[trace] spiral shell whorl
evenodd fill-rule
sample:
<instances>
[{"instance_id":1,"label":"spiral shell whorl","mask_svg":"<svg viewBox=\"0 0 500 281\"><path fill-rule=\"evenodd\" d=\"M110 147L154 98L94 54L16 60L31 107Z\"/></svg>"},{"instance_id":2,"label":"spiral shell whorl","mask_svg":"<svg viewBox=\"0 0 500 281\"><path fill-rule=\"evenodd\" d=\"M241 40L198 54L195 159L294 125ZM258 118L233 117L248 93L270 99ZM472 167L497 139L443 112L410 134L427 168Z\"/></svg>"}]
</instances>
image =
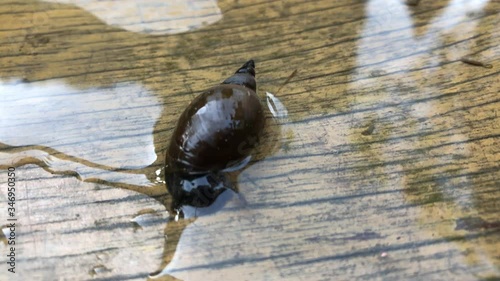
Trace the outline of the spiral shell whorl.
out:
<instances>
[{"instance_id":1,"label":"spiral shell whorl","mask_svg":"<svg viewBox=\"0 0 500 281\"><path fill-rule=\"evenodd\" d=\"M255 64L253 60L249 60L232 75L221 83L198 95L182 113L172 136L167 152L165 163L165 179L168 190L174 201L171 207L176 208L186 205L198 207L206 207L212 204L220 193L230 187L225 178L225 169L249 156L253 148L257 145L265 124L265 118L260 100L256 93Z\"/></svg>"}]
</instances>

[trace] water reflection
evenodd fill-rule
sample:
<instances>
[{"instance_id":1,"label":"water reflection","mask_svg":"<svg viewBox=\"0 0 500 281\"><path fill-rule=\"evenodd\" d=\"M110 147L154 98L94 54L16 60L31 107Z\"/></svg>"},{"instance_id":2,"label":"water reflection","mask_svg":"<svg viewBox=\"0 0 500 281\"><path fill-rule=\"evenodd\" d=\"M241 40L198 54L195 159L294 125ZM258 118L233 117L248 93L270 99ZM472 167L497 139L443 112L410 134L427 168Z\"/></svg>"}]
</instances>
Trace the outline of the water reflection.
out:
<instances>
[{"instance_id":1,"label":"water reflection","mask_svg":"<svg viewBox=\"0 0 500 281\"><path fill-rule=\"evenodd\" d=\"M61 81L50 80L45 82L25 83L18 81L0 81L0 111L2 115L0 126L0 140L3 150L0 154L0 166L19 165L28 162L36 162L53 172L73 172L83 180L98 179L108 182L122 183L140 186L149 186L153 184L144 174L133 171L150 166L157 158L153 141L153 132L154 126L161 114L162 108L157 97L137 83L120 83L110 87L82 89L68 85Z\"/></svg>"},{"instance_id":2,"label":"water reflection","mask_svg":"<svg viewBox=\"0 0 500 281\"><path fill-rule=\"evenodd\" d=\"M376 176L378 188L393 186L403 188L405 200L420 207L420 223L429 228L430 233L450 239L464 234L456 231L455 220L477 214L481 206L472 208L477 190L471 176L481 169L472 163L477 161L473 153L474 148L469 131L460 129L468 122L464 115L452 113L464 105L463 97L450 92L443 92L443 85L451 82L445 73L440 83L429 83L430 79L441 69L447 69L449 74L461 67L465 70L469 66L461 64L461 58L470 54L478 55L476 39L479 35L474 34L480 21L470 21L471 13L482 13L488 1L451 1L446 5L433 6L427 13L428 6L424 3L410 9L396 1L371 0L366 6L370 19L365 25L362 38L358 42L357 57L358 73L352 75L352 92L375 93L359 97L349 106L356 111L362 111L368 108L376 109L359 117L362 121L376 124L377 132L370 136L368 145L360 145L361 139L355 138L351 141L359 149L360 155L372 164L379 166L373 171L364 171L363 176ZM489 249L490 245L462 237L456 245L467 253L467 264L472 267L494 268L492 262L499 251ZM378 34L393 34L383 48L375 48L380 42ZM461 84L457 91L464 93L478 90ZM384 4L392 8L388 14L379 8ZM414 160L408 162L409 154ZM385 85L397 85L392 88ZM466 166L463 161L470 162Z\"/></svg>"},{"instance_id":3,"label":"water reflection","mask_svg":"<svg viewBox=\"0 0 500 281\"><path fill-rule=\"evenodd\" d=\"M217 0L185 0L181 1L169 0L165 1L153 0L140 1L130 0L122 0L118 2L110 0L106 1L98 0L44 0L50 2L69 4L73 4L86 10L92 13L109 25L123 28L129 31L158 35L163 34L173 34L193 30L218 21L222 18L222 14L217 4Z\"/></svg>"},{"instance_id":4,"label":"water reflection","mask_svg":"<svg viewBox=\"0 0 500 281\"><path fill-rule=\"evenodd\" d=\"M276 118L282 119L286 119L288 116L288 111L283 103L271 93L270 92L266 92L267 104L270 111L272 115Z\"/></svg>"},{"instance_id":5,"label":"water reflection","mask_svg":"<svg viewBox=\"0 0 500 281\"><path fill-rule=\"evenodd\" d=\"M455 233L455 219L467 212L477 212L468 208L473 205L474 183L460 169L433 170L447 165L454 160L472 157L467 142L471 137L459 131L447 136L446 125L457 123L438 114L450 109L438 99L431 98L442 90L439 84L423 83L439 69L451 63L460 63L459 58L469 52L467 47L436 54L450 42L463 40L458 21L467 19L466 14L472 10L481 10L486 2L478 1L464 9L458 1L430 9L434 11L423 34L416 23L420 16L401 1L372 1L366 3L367 14L356 49L355 70L350 73L346 92L337 97L338 103L347 105L336 112L334 108L329 118L307 116L310 121L296 120L293 115L284 129L291 132L290 149L283 149L242 173L240 183L246 200L244 206L226 208L199 218L184 230L171 263L162 272L184 280L218 280L222 276L237 280L239 276L258 276L263 279L313 279L323 273L322 266L343 275L373 278L395 270L391 258L402 259L414 248L419 248L410 254L413 261L446 252L447 262L462 265L462 255L454 253L465 249L475 257L461 273L469 274L478 269L495 273L495 250L484 249L479 241L467 242L478 237ZM388 213L399 224L405 225L414 217L425 230L401 234L403 227L388 225ZM267 94L269 110L277 114L279 106L273 94ZM460 104L459 97L452 94L449 99L452 104ZM428 136L433 132L438 134L439 142ZM356 260L368 266L356 269ZM438 146L435 152L427 147ZM344 241L353 241L347 248ZM488 221L485 226L497 225ZM411 210L409 205L421 207ZM458 242L450 245L446 241ZM480 246L477 250L469 247Z\"/></svg>"},{"instance_id":6,"label":"water reflection","mask_svg":"<svg viewBox=\"0 0 500 281\"><path fill-rule=\"evenodd\" d=\"M496 100L492 93L483 94L479 87L462 78L492 72L464 71L458 59L475 51L479 55L492 55L491 36L474 32L489 21L474 20L485 8L485 1L423 1L416 7L406 7L402 1L373 1L341 2L324 1L320 9L309 10L307 2L272 7L263 1L257 7L232 11L230 20L218 22L214 33L188 33L177 36L152 37L124 32L112 32L92 18L91 22L113 40L87 45L95 34L58 38L55 29L78 35L80 30L53 20L32 35L15 37L8 52L18 60L2 70L2 76L15 76L35 80L71 76L64 81L35 84L2 81L2 90L10 90L12 100L23 91L43 105L28 104L38 115L29 115L25 122L44 122L27 126L37 134L29 138L17 138L9 125L2 123L2 135L7 134L0 157L1 165L19 164L32 161L52 171L75 171L83 180L102 179L106 182L124 182L142 187L161 182L162 174L149 135L153 135L157 155L161 155L169 130L193 95L221 77L219 70L227 71L222 59L240 60L242 56L254 55L263 61L260 88L271 91L267 96L268 107L280 121L281 138L269 143L282 149L261 156L264 160L237 174L241 193L226 191L208 208L185 208L184 219L168 222L164 273L186 280L239 280L242 275L277 280L334 278L369 279L397 277L417 271L429 274L445 274L451 265L459 267L457 275L471 277L473 273L496 268L498 251L483 233L497 229L495 198L488 191L475 192L478 184L490 184L493 191L496 187L494 156L482 154L484 147L470 141L478 129L468 118L481 117L481 108L464 111L464 96L478 104ZM300 66L301 75L278 94L276 81ZM53 57L43 53L56 52L58 57L73 59L85 67L53 63ZM52 89L61 95L42 92L40 100L31 85ZM137 228L150 223L150 214L134 222ZM143 168L153 164L154 177L146 177ZM497 128L494 119L482 127ZM41 69L25 67L34 60ZM76 139L90 144L83 150ZM167 107L162 117L158 103ZM21 101L11 100L20 109ZM14 117L24 117L10 109ZM2 114L7 107L2 99ZM82 22L89 19L81 12ZM73 120L73 129L65 120ZM24 54L16 56L22 46Z\"/></svg>"}]
</instances>

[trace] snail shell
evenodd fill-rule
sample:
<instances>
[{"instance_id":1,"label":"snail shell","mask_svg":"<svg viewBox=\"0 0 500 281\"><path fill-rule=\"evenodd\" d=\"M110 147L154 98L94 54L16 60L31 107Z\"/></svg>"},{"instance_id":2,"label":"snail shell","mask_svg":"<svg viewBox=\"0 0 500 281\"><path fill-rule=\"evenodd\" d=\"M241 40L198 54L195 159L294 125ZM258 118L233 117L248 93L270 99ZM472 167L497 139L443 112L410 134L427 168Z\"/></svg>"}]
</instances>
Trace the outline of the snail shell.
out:
<instances>
[{"instance_id":1,"label":"snail shell","mask_svg":"<svg viewBox=\"0 0 500 281\"><path fill-rule=\"evenodd\" d=\"M207 90L196 97L184 111L181 115L173 134L166 154L166 171L165 175L167 187L174 200L173 208L185 205L201 207L210 205L215 199L227 186L225 179L221 172L248 157L253 149L258 143L265 124L265 117L262 105L256 92L255 69L254 61L250 60L241 67L235 73L220 84Z\"/></svg>"}]
</instances>

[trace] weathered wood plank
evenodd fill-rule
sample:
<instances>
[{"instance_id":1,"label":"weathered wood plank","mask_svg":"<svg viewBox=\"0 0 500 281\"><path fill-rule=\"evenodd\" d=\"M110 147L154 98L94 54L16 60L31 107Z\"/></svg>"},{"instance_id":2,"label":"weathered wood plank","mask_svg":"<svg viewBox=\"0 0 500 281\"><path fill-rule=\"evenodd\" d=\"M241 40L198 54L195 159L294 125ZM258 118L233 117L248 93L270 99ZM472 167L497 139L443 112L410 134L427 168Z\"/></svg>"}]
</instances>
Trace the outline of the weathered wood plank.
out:
<instances>
[{"instance_id":1,"label":"weathered wood plank","mask_svg":"<svg viewBox=\"0 0 500 281\"><path fill-rule=\"evenodd\" d=\"M145 280L151 272L164 269L160 280L393 280L495 280L500 277L500 132L499 105L500 21L498 1L420 1L406 4L404 0L338 1L218 1L222 19L184 33L158 35L158 27L172 23L172 17L159 18L151 32L141 26L136 33L120 26L67 1L54 3L30 0L0 1L0 195L0 225L7 222L7 167L16 166L18 226L17 273L12 276L5 265L7 245L2 245L0 280L39 280ZM266 127L266 142L260 147L251 166L233 177L242 197L226 193L228 203L216 213L178 222L166 210L170 199L161 180L164 151L179 114L196 94L230 75L244 60L255 58L260 94L263 98L266 91L273 92L287 108L288 116ZM128 9L127 25L145 13Z\"/></svg>"}]
</instances>

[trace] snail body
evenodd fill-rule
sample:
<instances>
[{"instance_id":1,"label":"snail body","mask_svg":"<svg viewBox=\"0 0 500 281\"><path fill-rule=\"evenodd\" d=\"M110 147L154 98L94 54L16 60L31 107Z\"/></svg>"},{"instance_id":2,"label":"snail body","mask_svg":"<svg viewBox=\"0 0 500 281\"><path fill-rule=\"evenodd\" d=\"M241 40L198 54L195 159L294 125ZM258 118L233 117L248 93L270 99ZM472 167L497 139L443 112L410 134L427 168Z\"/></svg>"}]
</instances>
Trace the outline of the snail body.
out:
<instances>
[{"instance_id":1,"label":"snail body","mask_svg":"<svg viewBox=\"0 0 500 281\"><path fill-rule=\"evenodd\" d=\"M255 69L254 61L250 60L222 83L207 90L196 97L184 111L181 115L175 128L167 150L165 175L167 187L174 200L173 208L183 205L202 207L210 205L217 196L226 189L227 185L221 171L246 159L258 143L265 124L265 115L259 98L256 92Z\"/></svg>"}]
</instances>

